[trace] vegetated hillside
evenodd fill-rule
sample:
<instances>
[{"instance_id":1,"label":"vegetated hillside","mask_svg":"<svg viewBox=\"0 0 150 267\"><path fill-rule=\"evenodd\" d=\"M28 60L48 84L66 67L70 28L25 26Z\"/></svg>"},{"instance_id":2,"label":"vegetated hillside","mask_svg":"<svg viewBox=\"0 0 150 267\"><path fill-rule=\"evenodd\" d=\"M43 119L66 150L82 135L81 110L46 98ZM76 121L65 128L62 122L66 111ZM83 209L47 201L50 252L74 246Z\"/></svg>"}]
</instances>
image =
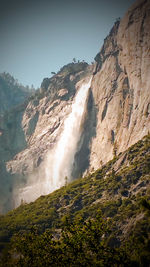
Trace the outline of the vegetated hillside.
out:
<instances>
[{"instance_id":1,"label":"vegetated hillside","mask_svg":"<svg viewBox=\"0 0 150 267\"><path fill-rule=\"evenodd\" d=\"M9 242L11 237L18 232L22 235L31 231L35 226L37 234L22 238L18 238L19 246L16 250L22 249L20 253L24 255L29 265L31 258L37 260L36 249L42 249L43 253L50 253L48 258L52 258L52 251L46 252L44 248L47 244L57 243L55 249L65 247L67 252L69 248L69 239L60 239L58 243L61 233L61 229L70 222L69 230L62 233L68 236L79 250L75 252L68 252L71 257L75 254L75 258L82 262L80 258L80 246L84 247L84 255L90 251L89 257L85 263L80 266L91 266L90 262L93 256L95 266L108 266L112 260L113 265L116 261L111 254L114 249L114 255L118 255L118 262L121 261L123 267L127 257L132 266L133 261L136 266L147 266L150 259L149 247L150 241L150 135L148 135L124 152L115 157L100 169L81 178L46 196L42 196L33 203L27 204L23 204L18 208L10 212L6 215L0 217L1 250ZM109 263L101 258L98 251L92 252L93 241L100 245L101 256L106 251L106 256L111 255ZM23 249L23 244L26 244L27 251L30 255L28 248L32 250L32 257L30 258ZM44 230L50 229L56 239L53 240ZM95 234L92 238L90 247L90 240L87 238L94 234L90 229L94 229ZM101 211L100 218L95 220L99 210ZM92 226L87 224L88 219L92 219ZM60 264L60 266L64 266L64 258ZM78 266L75 259L75 263L69 266ZM45 232L44 236L39 235ZM33 240L33 247L30 245ZM86 241L89 246L86 247ZM35 264L31 266L40 266ZM84 241L79 237L83 237Z\"/></svg>"},{"instance_id":2,"label":"vegetated hillside","mask_svg":"<svg viewBox=\"0 0 150 267\"><path fill-rule=\"evenodd\" d=\"M26 87L18 83L18 81L14 79L14 77L9 74L10 73L5 73L0 73L0 114L5 114L3 113L9 110L15 106L23 103L34 91L35 90L28 87L30 86L26 86Z\"/></svg>"}]
</instances>

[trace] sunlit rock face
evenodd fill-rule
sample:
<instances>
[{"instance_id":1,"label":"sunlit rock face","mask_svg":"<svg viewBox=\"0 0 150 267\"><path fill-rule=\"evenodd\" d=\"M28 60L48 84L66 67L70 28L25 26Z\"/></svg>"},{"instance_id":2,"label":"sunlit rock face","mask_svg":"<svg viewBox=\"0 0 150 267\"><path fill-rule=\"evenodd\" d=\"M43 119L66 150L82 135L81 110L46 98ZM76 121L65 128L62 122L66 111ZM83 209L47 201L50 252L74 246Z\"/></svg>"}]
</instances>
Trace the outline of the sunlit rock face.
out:
<instances>
[{"instance_id":1,"label":"sunlit rock face","mask_svg":"<svg viewBox=\"0 0 150 267\"><path fill-rule=\"evenodd\" d=\"M128 11L121 21L116 22L109 35L105 40L102 48L100 52L95 58L97 62L94 73L94 76L92 84L92 90L97 108L98 112L97 117L96 136L93 140L91 147L91 154L90 159L91 167L97 168L104 163L113 158L114 154L123 151L147 134L150 129L150 36L149 32L150 26L150 1L137 1Z\"/></svg>"}]
</instances>

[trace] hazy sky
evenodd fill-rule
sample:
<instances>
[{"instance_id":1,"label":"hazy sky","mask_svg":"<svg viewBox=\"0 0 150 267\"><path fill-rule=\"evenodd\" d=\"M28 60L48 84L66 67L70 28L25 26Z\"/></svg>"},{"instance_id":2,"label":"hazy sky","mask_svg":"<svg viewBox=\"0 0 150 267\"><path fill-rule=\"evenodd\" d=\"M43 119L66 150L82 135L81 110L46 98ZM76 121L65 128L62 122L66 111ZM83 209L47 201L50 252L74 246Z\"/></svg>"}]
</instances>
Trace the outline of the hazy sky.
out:
<instances>
[{"instance_id":1,"label":"hazy sky","mask_svg":"<svg viewBox=\"0 0 150 267\"><path fill-rule=\"evenodd\" d=\"M1 0L0 3L0 72L6 71L13 75L16 78L25 85L29 85L33 84L35 87L39 87L44 77L51 77L51 71L57 71L64 65L72 61L74 57L78 60L84 60L91 63L98 52L103 43L104 38L106 37L117 18L123 16L134 0L60 0Z\"/></svg>"}]
</instances>

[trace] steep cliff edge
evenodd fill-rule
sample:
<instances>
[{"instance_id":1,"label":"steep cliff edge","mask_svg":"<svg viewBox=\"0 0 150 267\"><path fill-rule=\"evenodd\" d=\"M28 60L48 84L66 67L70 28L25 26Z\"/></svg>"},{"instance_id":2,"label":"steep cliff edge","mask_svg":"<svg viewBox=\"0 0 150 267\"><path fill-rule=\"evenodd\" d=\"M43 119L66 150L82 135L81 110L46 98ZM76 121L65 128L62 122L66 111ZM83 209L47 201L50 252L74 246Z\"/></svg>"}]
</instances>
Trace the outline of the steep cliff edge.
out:
<instances>
[{"instance_id":1,"label":"steep cliff edge","mask_svg":"<svg viewBox=\"0 0 150 267\"><path fill-rule=\"evenodd\" d=\"M92 140L90 161L93 168L97 169L101 164L105 163L115 155L126 149L144 136L150 129L150 46L150 37L149 33L150 25L150 1L137 1L128 11L121 21L117 21L106 39L100 52L95 59L97 61L92 84L92 90L98 112L97 116L96 137Z\"/></svg>"}]
</instances>

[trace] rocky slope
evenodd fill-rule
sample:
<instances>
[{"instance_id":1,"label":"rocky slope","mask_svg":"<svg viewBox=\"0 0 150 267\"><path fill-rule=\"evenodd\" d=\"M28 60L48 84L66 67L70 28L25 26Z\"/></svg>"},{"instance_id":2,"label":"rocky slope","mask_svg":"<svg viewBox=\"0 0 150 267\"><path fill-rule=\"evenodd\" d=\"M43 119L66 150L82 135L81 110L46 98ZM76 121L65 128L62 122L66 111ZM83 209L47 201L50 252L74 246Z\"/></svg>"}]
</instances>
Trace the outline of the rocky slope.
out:
<instances>
[{"instance_id":1,"label":"rocky slope","mask_svg":"<svg viewBox=\"0 0 150 267\"><path fill-rule=\"evenodd\" d=\"M3 212L14 207L13 198L13 190L18 183L25 184L29 175L33 173L38 176L39 169L47 153L56 143L63 129L64 121L71 109L71 105L74 99L75 94L80 86L92 73L94 74L87 104L86 118L83 127L80 148L75 156L75 164L74 177L78 177L79 175L87 170L97 169L120 152L125 150L130 146L147 134L150 129L150 96L149 92L150 88L150 37L149 33L150 23L150 1L137 1L128 11L125 16L121 21L117 21L107 37L101 50L95 58L97 64L90 66L85 63L72 63L65 66L55 75L51 78L45 78L41 85L41 89L36 92L28 101L16 107L10 112L5 113L1 119L0 124L0 167L1 173L0 178L1 186L1 206L0 211Z\"/></svg>"}]
</instances>

